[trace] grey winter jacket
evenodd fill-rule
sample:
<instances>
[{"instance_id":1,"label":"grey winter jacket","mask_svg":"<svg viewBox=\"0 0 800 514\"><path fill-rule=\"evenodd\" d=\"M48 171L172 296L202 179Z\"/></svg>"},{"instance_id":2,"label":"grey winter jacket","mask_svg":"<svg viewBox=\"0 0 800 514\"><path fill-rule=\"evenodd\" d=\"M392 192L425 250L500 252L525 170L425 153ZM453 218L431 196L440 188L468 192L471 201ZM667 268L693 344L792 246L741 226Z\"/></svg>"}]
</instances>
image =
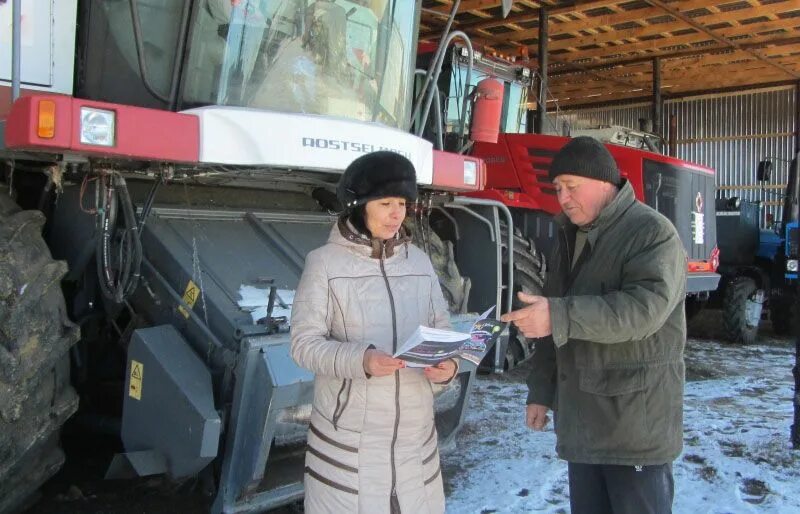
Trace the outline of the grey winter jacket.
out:
<instances>
[{"instance_id":1,"label":"grey winter jacket","mask_svg":"<svg viewBox=\"0 0 800 514\"><path fill-rule=\"evenodd\" d=\"M306 513L390 513L438 513L444 512L444 497L434 421L432 386L420 369L407 368L385 377L367 377L363 368L363 354L371 346L390 354L421 324L439 328L449 328L449 317L436 275L429 259L420 249L408 243L398 245L390 257L374 258L368 241L337 225L333 227L327 244L308 254L304 271L294 299L292 315L291 353L296 363L316 373L313 405L306 457L305 508Z\"/></svg>"},{"instance_id":2,"label":"grey winter jacket","mask_svg":"<svg viewBox=\"0 0 800 514\"><path fill-rule=\"evenodd\" d=\"M561 226L543 294L549 298L552 336L537 341L532 361L533 369L528 380L529 390L528 402L553 407L559 456L567 461L592 464L651 465L668 463L678 456L682 448L682 413L686 327L684 308L685 292L686 254L675 228L664 216L636 200L631 185L626 182L613 201L602 212L588 233L586 243L576 265L571 269L576 227L562 215L559 219Z\"/></svg>"}]
</instances>

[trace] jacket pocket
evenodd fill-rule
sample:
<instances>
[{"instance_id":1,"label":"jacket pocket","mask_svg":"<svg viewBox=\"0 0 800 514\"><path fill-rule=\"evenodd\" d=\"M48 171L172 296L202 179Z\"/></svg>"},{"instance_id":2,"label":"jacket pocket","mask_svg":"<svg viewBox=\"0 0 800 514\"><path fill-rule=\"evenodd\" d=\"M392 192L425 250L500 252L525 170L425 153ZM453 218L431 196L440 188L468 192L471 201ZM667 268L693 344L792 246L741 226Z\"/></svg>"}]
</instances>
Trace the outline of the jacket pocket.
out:
<instances>
[{"instance_id":1,"label":"jacket pocket","mask_svg":"<svg viewBox=\"0 0 800 514\"><path fill-rule=\"evenodd\" d=\"M337 394L335 406L331 418L333 423L334 429L338 428L339 420L345 409L349 400L349 390L352 386L352 380L343 379Z\"/></svg>"},{"instance_id":2,"label":"jacket pocket","mask_svg":"<svg viewBox=\"0 0 800 514\"><path fill-rule=\"evenodd\" d=\"M336 431L342 430L360 432L363 427L365 404L365 381L361 379L346 379L334 382L331 395L324 412Z\"/></svg>"},{"instance_id":3,"label":"jacket pocket","mask_svg":"<svg viewBox=\"0 0 800 514\"><path fill-rule=\"evenodd\" d=\"M625 454L646 450L649 444L647 425L645 369L641 367L631 368L591 369L578 369L579 379L579 389L577 406L582 427L579 437L587 451L593 454L599 453L604 455Z\"/></svg>"},{"instance_id":4,"label":"jacket pocket","mask_svg":"<svg viewBox=\"0 0 800 514\"><path fill-rule=\"evenodd\" d=\"M634 368L592 369L579 369L579 388L583 391L595 395L609 397L641 391L645 388L645 370L640 367Z\"/></svg>"}]
</instances>

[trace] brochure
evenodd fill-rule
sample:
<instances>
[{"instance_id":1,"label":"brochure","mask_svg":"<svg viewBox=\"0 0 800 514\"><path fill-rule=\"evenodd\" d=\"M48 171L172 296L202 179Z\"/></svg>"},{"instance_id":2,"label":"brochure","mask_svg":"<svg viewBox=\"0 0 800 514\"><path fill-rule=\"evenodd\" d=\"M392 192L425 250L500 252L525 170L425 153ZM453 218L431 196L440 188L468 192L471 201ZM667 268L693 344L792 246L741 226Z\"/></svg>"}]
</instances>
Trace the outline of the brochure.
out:
<instances>
[{"instance_id":1,"label":"brochure","mask_svg":"<svg viewBox=\"0 0 800 514\"><path fill-rule=\"evenodd\" d=\"M434 365L444 360L458 356L477 364L483 359L502 331L504 324L498 320L487 318L495 307L493 306L482 314L472 327L469 334L465 333L420 326L414 332L395 353L394 357L406 360L408 367L424 367Z\"/></svg>"}]
</instances>

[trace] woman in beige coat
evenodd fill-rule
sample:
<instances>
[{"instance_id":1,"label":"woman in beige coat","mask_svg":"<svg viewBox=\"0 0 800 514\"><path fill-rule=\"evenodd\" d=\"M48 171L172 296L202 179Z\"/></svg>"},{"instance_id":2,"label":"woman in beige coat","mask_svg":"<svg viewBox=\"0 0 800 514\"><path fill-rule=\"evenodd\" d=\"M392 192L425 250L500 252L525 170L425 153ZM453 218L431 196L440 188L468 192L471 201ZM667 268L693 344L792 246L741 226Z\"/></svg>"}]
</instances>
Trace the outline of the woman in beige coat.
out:
<instances>
[{"instance_id":1,"label":"woman in beige coat","mask_svg":"<svg viewBox=\"0 0 800 514\"><path fill-rule=\"evenodd\" d=\"M407 204L416 200L417 188L413 165L404 157L391 152L375 152L356 159L343 174L336 194L347 209L333 228L326 245L309 253L293 304L291 340L293 360L316 374L313 406L305 468L305 513L382 513L435 514L444 513L444 497L434 421L432 383L446 383L457 374L457 363L451 359L429 368L407 368L403 361L392 357L397 347L420 325L449 329L449 317L435 272L427 255L413 245L402 227Z\"/></svg>"}]
</instances>

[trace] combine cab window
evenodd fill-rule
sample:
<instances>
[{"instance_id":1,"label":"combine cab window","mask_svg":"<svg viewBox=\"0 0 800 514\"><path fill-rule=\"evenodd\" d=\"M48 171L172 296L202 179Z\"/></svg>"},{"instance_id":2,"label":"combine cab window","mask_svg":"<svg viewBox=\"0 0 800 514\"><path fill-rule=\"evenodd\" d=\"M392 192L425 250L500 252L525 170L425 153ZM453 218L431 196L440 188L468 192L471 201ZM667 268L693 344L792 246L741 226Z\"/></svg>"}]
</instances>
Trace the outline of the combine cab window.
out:
<instances>
[{"instance_id":1,"label":"combine cab window","mask_svg":"<svg viewBox=\"0 0 800 514\"><path fill-rule=\"evenodd\" d=\"M680 170L679 168L659 163L651 163L645 166L645 195L647 204L654 208L662 214L671 220L675 220L678 207L678 195L679 183L678 174ZM662 167L664 168L661 172L655 171L648 172L651 168Z\"/></svg>"},{"instance_id":2,"label":"combine cab window","mask_svg":"<svg viewBox=\"0 0 800 514\"><path fill-rule=\"evenodd\" d=\"M446 107L445 126L446 132L457 132L459 129L459 122L462 115L461 111L462 103L465 94L470 94L476 85L482 80L489 76L478 70L473 69L470 79L470 83L466 85L466 68L458 65L454 65L450 79L450 89L448 94Z\"/></svg>"},{"instance_id":3,"label":"combine cab window","mask_svg":"<svg viewBox=\"0 0 800 514\"><path fill-rule=\"evenodd\" d=\"M503 132L508 133L526 133L526 122L527 100L528 88L519 84L506 82L505 86L503 116Z\"/></svg>"},{"instance_id":4,"label":"combine cab window","mask_svg":"<svg viewBox=\"0 0 800 514\"><path fill-rule=\"evenodd\" d=\"M191 38L183 92L184 108L203 105L229 105L281 111L334 116L365 121L377 121L400 128L407 128L416 23L417 2L394 0L203 0L196 15Z\"/></svg>"},{"instance_id":5,"label":"combine cab window","mask_svg":"<svg viewBox=\"0 0 800 514\"><path fill-rule=\"evenodd\" d=\"M470 79L470 83L466 90L466 94L470 94L481 80L491 77L503 82L504 86L503 107L500 125L501 133L526 133L526 116L528 88L522 85L495 77L477 69L473 69ZM466 67L459 63L455 63L450 78L450 90L448 95L445 120L447 132L457 132L459 120L465 87L466 77Z\"/></svg>"},{"instance_id":6,"label":"combine cab window","mask_svg":"<svg viewBox=\"0 0 800 514\"><path fill-rule=\"evenodd\" d=\"M80 29L82 41L77 92L78 96L98 100L156 108L167 108L172 79L177 45L181 37L180 29L185 0L137 0L133 5L140 22L142 58L152 91L148 90L143 82L135 38L131 2L127 0L96 1L84 2L83 8L86 13L83 19L88 20Z\"/></svg>"}]
</instances>

